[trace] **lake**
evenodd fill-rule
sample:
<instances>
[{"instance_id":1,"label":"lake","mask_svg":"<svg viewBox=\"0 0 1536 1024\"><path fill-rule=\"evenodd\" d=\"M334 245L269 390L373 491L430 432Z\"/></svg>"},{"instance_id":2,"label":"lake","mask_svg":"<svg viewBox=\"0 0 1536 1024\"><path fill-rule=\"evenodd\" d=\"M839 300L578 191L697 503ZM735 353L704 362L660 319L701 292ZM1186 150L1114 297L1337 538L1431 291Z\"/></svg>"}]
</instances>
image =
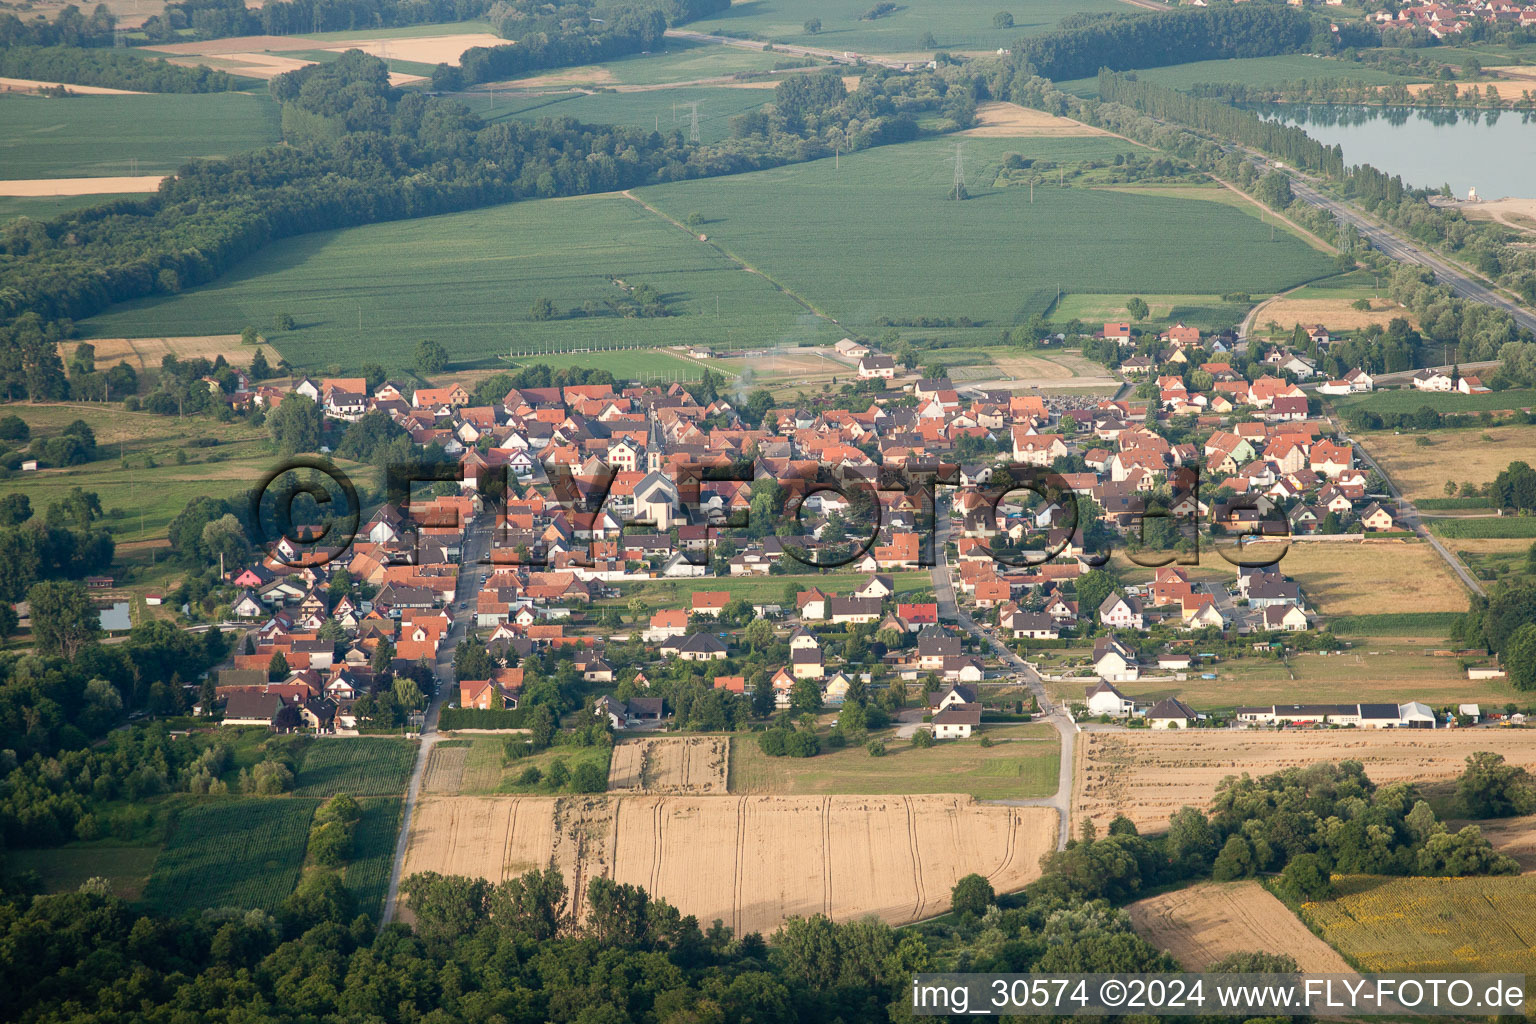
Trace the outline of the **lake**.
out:
<instances>
[{"instance_id":1,"label":"lake","mask_svg":"<svg viewBox=\"0 0 1536 1024\"><path fill-rule=\"evenodd\" d=\"M1346 164L1367 163L1389 174L1400 175L1407 185L1432 189L1447 183L1458 198L1465 198L1472 187L1482 199L1536 198L1536 115L1528 111L1510 111L1364 107L1292 104L1268 104L1254 109L1261 115L1298 125L1321 143L1341 146Z\"/></svg>"}]
</instances>

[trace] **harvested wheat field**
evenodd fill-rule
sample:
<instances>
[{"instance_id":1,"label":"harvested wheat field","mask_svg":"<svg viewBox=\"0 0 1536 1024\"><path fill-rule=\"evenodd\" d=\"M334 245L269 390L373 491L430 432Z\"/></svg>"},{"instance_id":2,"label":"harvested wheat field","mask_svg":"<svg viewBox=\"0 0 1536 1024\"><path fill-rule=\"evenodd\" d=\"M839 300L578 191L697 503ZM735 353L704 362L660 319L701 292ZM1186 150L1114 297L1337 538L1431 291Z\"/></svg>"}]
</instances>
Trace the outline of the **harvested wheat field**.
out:
<instances>
[{"instance_id":1,"label":"harvested wheat field","mask_svg":"<svg viewBox=\"0 0 1536 1024\"><path fill-rule=\"evenodd\" d=\"M40 89L55 89L60 87L61 83L27 79L0 77L0 92L18 91L23 92L34 92ZM82 95L142 95L139 91L67 83L62 86L72 93Z\"/></svg>"},{"instance_id":2,"label":"harvested wheat field","mask_svg":"<svg viewBox=\"0 0 1536 1024\"><path fill-rule=\"evenodd\" d=\"M58 178L0 180L0 196L15 197L31 197L105 195L132 193L152 193L157 191L163 179L161 175L143 176Z\"/></svg>"},{"instance_id":3,"label":"harvested wheat field","mask_svg":"<svg viewBox=\"0 0 1536 1024\"><path fill-rule=\"evenodd\" d=\"M1326 616L1376 614L1388 609L1410 609L1416 612L1465 612L1469 605L1468 594L1430 544L1419 540L1366 538L1361 541L1293 542L1286 546L1264 542L1244 547L1248 557L1257 558L1280 555L1280 570L1300 584L1313 611ZM1211 562L1226 567L1218 555ZM1374 438L1369 450L1376 455ZM1384 462L1393 473L1390 462Z\"/></svg>"},{"instance_id":4,"label":"harvested wheat field","mask_svg":"<svg viewBox=\"0 0 1536 1024\"><path fill-rule=\"evenodd\" d=\"M1087 136L1101 136L1111 134L1069 118L1061 117L1008 102L992 102L979 105L976 110L977 126L959 134L974 137L1013 138Z\"/></svg>"},{"instance_id":5,"label":"harvested wheat field","mask_svg":"<svg viewBox=\"0 0 1536 1024\"><path fill-rule=\"evenodd\" d=\"M173 355L179 359L207 358L211 361L221 354L231 366L247 366L253 360L257 347L242 346L239 334L152 338L113 338L91 339L89 343L94 346L96 361L104 366L114 366L125 361L137 371L160 369L164 355ZM77 342L60 343L60 355L67 363ZM269 349L268 358L275 358Z\"/></svg>"},{"instance_id":6,"label":"harvested wheat field","mask_svg":"<svg viewBox=\"0 0 1536 1024\"><path fill-rule=\"evenodd\" d=\"M598 875L641 886L704 923L719 919L739 931L772 932L786 916L825 913L841 921L873 914L898 925L945 911L953 883L972 870L986 875L998 891L1015 890L1039 876L1039 856L1055 848L1055 814L1051 809L986 806L960 796L877 797L580 796L576 797L423 797L413 817L404 873L433 870L499 880L551 863L563 871L577 906L585 901L585 887Z\"/></svg>"},{"instance_id":7,"label":"harvested wheat field","mask_svg":"<svg viewBox=\"0 0 1536 1024\"><path fill-rule=\"evenodd\" d=\"M1536 815L1529 816L1471 822L1478 825L1484 835L1496 849L1517 861L1523 874L1536 874ZM1463 823L1455 822L1450 827L1459 827Z\"/></svg>"},{"instance_id":8,"label":"harvested wheat field","mask_svg":"<svg viewBox=\"0 0 1536 1024\"><path fill-rule=\"evenodd\" d=\"M610 765L608 788L610 792L626 792L686 795L724 794L727 790L728 739L723 737L690 737L686 738L646 738L621 742L615 745Z\"/></svg>"},{"instance_id":9,"label":"harvested wheat field","mask_svg":"<svg viewBox=\"0 0 1536 1024\"><path fill-rule=\"evenodd\" d=\"M352 39L328 41L322 45L324 49L339 53L351 49L357 49L374 56L425 64L447 63L457 65L463 52L473 47L492 47L506 45L510 41L489 33L465 33L461 34L382 39L375 37L359 36Z\"/></svg>"},{"instance_id":10,"label":"harvested wheat field","mask_svg":"<svg viewBox=\"0 0 1536 1024\"><path fill-rule=\"evenodd\" d=\"M1371 310L1358 310L1351 307L1352 299L1344 298L1328 299L1290 298L1281 296L1263 305L1256 318L1255 323L1265 324L1272 320L1286 328L1299 324L1310 326L1319 323L1334 331L1357 330L1376 323L1386 328L1392 319L1402 317L1417 327L1417 318L1413 312L1388 299L1371 299Z\"/></svg>"},{"instance_id":11,"label":"harvested wheat field","mask_svg":"<svg viewBox=\"0 0 1536 1024\"><path fill-rule=\"evenodd\" d=\"M1257 881L1247 880L1228 883L1201 883L1131 903L1126 908L1138 932L1150 942L1174 956L1186 969L1200 971L1233 952L1262 952L1294 956L1302 973L1355 973L1346 961L1333 949L1314 935L1288 908Z\"/></svg>"},{"instance_id":12,"label":"harvested wheat field","mask_svg":"<svg viewBox=\"0 0 1536 1024\"><path fill-rule=\"evenodd\" d=\"M1536 91L1536 87L1530 80L1506 80L1469 83L1459 87L1459 94L1464 98L1475 93L1480 100L1488 88L1492 88L1502 101L1521 100L1527 91ZM1410 95L1418 95L1436 87L1438 83L1416 83L1405 86Z\"/></svg>"},{"instance_id":13,"label":"harvested wheat field","mask_svg":"<svg viewBox=\"0 0 1536 1024\"><path fill-rule=\"evenodd\" d=\"M1523 730L1347 730L1318 731L1196 730L1084 732L1076 746L1073 827L1090 817L1103 831L1117 814L1126 813L1142 831L1161 831L1170 816L1182 806L1207 807L1222 779L1231 775L1265 775L1287 768L1329 761L1356 760L1362 762L1370 778L1377 784L1447 782L1461 774L1468 754L1484 750L1502 753L1510 763L1536 769L1536 734Z\"/></svg>"}]
</instances>

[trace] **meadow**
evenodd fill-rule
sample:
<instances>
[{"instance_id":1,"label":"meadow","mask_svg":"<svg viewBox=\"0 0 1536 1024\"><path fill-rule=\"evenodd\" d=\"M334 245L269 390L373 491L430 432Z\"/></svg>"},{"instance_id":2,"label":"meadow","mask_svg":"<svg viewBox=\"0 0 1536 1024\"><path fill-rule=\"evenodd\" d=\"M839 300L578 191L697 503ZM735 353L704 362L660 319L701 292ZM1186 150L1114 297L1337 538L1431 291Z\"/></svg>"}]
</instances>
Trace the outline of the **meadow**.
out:
<instances>
[{"instance_id":1,"label":"meadow","mask_svg":"<svg viewBox=\"0 0 1536 1024\"><path fill-rule=\"evenodd\" d=\"M319 740L309 746L299 770L294 792L301 796L327 797L342 793L355 796L403 794L416 757L417 745L414 741L382 738L349 738L330 740Z\"/></svg>"},{"instance_id":2,"label":"meadow","mask_svg":"<svg viewBox=\"0 0 1536 1024\"><path fill-rule=\"evenodd\" d=\"M310 822L319 801L297 798L212 799L187 808L180 814L142 894L145 904L155 912L174 916L191 910L231 907L275 910L292 891L298 879L306 847Z\"/></svg>"},{"instance_id":3,"label":"meadow","mask_svg":"<svg viewBox=\"0 0 1536 1024\"><path fill-rule=\"evenodd\" d=\"M541 353L511 359L509 368L514 369L534 365L547 365L553 370L574 367L609 371L621 380L652 380L660 378L685 381L697 379L707 367L730 378L737 374L710 361L697 360L653 348L612 351L581 351Z\"/></svg>"},{"instance_id":4,"label":"meadow","mask_svg":"<svg viewBox=\"0 0 1536 1024\"><path fill-rule=\"evenodd\" d=\"M1332 899L1302 904L1302 917L1357 968L1367 972L1527 972L1536 956L1536 939L1531 938L1531 909L1536 897L1536 876L1447 878L1346 876L1335 879L1339 894Z\"/></svg>"},{"instance_id":5,"label":"meadow","mask_svg":"<svg viewBox=\"0 0 1536 1024\"><path fill-rule=\"evenodd\" d=\"M911 0L898 6L892 14L866 21L860 16L871 8L871 1L829 6L824 0L746 0L715 17L688 23L687 30L739 35L831 50L878 54L927 54L938 49L966 51L989 50L1010 47L1019 37L1052 30L1065 15L1127 13L1131 9L1112 0L1034 0L1027 4L1000 3L995 0ZM1002 10L1012 14L1013 27L994 28L993 16ZM821 21L820 32L806 32L805 21L814 17Z\"/></svg>"},{"instance_id":6,"label":"meadow","mask_svg":"<svg viewBox=\"0 0 1536 1024\"><path fill-rule=\"evenodd\" d=\"M355 833L352 855L345 869L345 883L356 895L358 911L378 919L387 893L395 846L401 822L402 800L398 797L360 799L362 814Z\"/></svg>"},{"instance_id":7,"label":"meadow","mask_svg":"<svg viewBox=\"0 0 1536 1024\"><path fill-rule=\"evenodd\" d=\"M58 100L26 96L0 97L0 164L7 179L114 176L171 172L191 158L228 155L278 142L281 138L278 108L264 90L254 94L239 93L84 96Z\"/></svg>"},{"instance_id":8,"label":"meadow","mask_svg":"<svg viewBox=\"0 0 1536 1024\"><path fill-rule=\"evenodd\" d=\"M410 366L417 343L431 337L447 346L455 365L505 366L498 359L519 346L555 350L691 344L737 347L766 339L831 343L843 335L759 276L745 273L727 257L623 196L613 194L508 204L469 212L306 235L270 246L223 279L178 295L123 304L79 326L92 337L149 337L237 333L247 324L267 329L280 312L294 316L299 329L268 338L292 364L315 368L375 361L396 369ZM632 287L646 283L661 293L672 316L645 318L580 314L582 304L625 297L614 277ZM547 296L559 311L555 320L533 320L532 303Z\"/></svg>"},{"instance_id":9,"label":"meadow","mask_svg":"<svg viewBox=\"0 0 1536 1024\"><path fill-rule=\"evenodd\" d=\"M1269 86L1291 81L1334 79L1370 84L1385 84L1423 80L1403 77L1378 68L1336 59L1305 54L1287 54L1274 56L1199 61L1165 67L1140 69L1135 73L1139 79L1175 89L1187 89L1200 84L1238 84L1250 86ZM1076 96L1093 97L1097 95L1097 77L1058 82L1057 87Z\"/></svg>"},{"instance_id":10,"label":"meadow","mask_svg":"<svg viewBox=\"0 0 1536 1024\"><path fill-rule=\"evenodd\" d=\"M845 594L861 585L869 576L864 573L830 571L825 573L813 572L800 563L790 561L790 571L802 570L796 575L747 576L712 578L702 581L696 578L665 578L624 585L621 597L593 601L595 607L613 606L623 608L635 597L643 599L651 611L691 607L693 592L701 589L727 591L733 596L754 603L781 603L788 586L805 591L815 586L829 594ZM926 570L910 570L890 573L897 594L902 596L931 589L931 576Z\"/></svg>"},{"instance_id":11,"label":"meadow","mask_svg":"<svg viewBox=\"0 0 1536 1024\"><path fill-rule=\"evenodd\" d=\"M1422 498L1444 497L1444 483L1483 485L1490 482L1513 461L1531 459L1531 453L1536 450L1536 425L1502 423L1472 428L1401 433L1383 431L1366 434L1362 442L1369 454L1380 463L1409 500L1417 502Z\"/></svg>"},{"instance_id":12,"label":"meadow","mask_svg":"<svg viewBox=\"0 0 1536 1024\"><path fill-rule=\"evenodd\" d=\"M873 758L861 744L827 751L813 758L770 757L762 752L754 737L734 737L731 741L728 792L746 794L877 794L881 795L968 794L979 800L1041 797L1055 792L1058 779L1059 744L1054 729L1044 724L985 726L982 732L994 742L990 747L981 747L979 738L939 742L926 750L882 732L887 754Z\"/></svg>"},{"instance_id":13,"label":"meadow","mask_svg":"<svg viewBox=\"0 0 1536 1024\"><path fill-rule=\"evenodd\" d=\"M1187 325L1213 329L1225 329L1241 321L1248 307L1244 303L1226 302L1217 294L1168 294L1143 296L1131 294L1096 294L1069 292L1051 307L1049 316L1053 322L1064 323L1075 318L1089 325L1127 318L1126 304L1131 298L1140 297L1147 303L1149 310L1148 318L1136 325L1144 331L1151 330L1181 322Z\"/></svg>"},{"instance_id":14,"label":"meadow","mask_svg":"<svg viewBox=\"0 0 1536 1024\"><path fill-rule=\"evenodd\" d=\"M37 220L46 220L87 207L106 203L122 198L128 198L130 194L99 194L94 195L30 197L0 196L0 225L14 218L24 216Z\"/></svg>"},{"instance_id":15,"label":"meadow","mask_svg":"<svg viewBox=\"0 0 1536 1024\"><path fill-rule=\"evenodd\" d=\"M1276 291L1333 272L1331 261L1288 234L1271 234L1257 219L1218 202L1044 185L1031 203L1028 188L989 186L1009 151L1044 160L1110 159L1127 145L1113 138L1027 139L972 138L960 145L972 199L960 203L947 198L953 180L956 143L940 139L872 149L848 156L742 175L646 187L636 193L677 219L700 211L712 241L848 326L873 328L876 317L963 316L993 324L1013 324L1049 308L1060 284L1079 292L1175 294Z\"/></svg>"},{"instance_id":16,"label":"meadow","mask_svg":"<svg viewBox=\"0 0 1536 1024\"><path fill-rule=\"evenodd\" d=\"M45 849L17 849L6 851L7 868L15 872L36 871L45 892L55 893L72 892L90 878L106 878L113 893L126 900L137 899L143 890L159 852L159 846L127 846L107 844L94 844Z\"/></svg>"},{"instance_id":17,"label":"meadow","mask_svg":"<svg viewBox=\"0 0 1536 1024\"><path fill-rule=\"evenodd\" d=\"M664 50L629 56L602 63L546 70L515 81L518 86L535 87L566 85L620 86L627 85L660 85L697 81L734 75L740 72L767 71L799 59L794 55L679 38L666 38Z\"/></svg>"},{"instance_id":18,"label":"meadow","mask_svg":"<svg viewBox=\"0 0 1536 1024\"><path fill-rule=\"evenodd\" d=\"M468 102L487 121L515 120L534 121L548 117L570 117L587 123L604 124L688 134L690 126L690 103L699 103L700 140L706 144L719 142L730 134L730 118L773 101L773 89L718 87L680 87L640 91L592 93L578 91L530 96L497 97L493 108L477 97Z\"/></svg>"}]
</instances>

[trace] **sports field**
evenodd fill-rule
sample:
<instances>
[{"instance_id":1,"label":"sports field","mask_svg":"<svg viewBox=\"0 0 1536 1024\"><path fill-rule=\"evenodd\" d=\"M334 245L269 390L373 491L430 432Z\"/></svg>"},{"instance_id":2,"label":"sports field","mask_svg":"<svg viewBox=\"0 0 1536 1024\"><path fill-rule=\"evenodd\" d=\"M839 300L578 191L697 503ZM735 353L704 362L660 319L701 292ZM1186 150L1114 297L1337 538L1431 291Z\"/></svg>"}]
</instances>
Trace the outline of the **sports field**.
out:
<instances>
[{"instance_id":1,"label":"sports field","mask_svg":"<svg viewBox=\"0 0 1536 1024\"><path fill-rule=\"evenodd\" d=\"M113 96L84 96L63 100L18 95L0 97L0 176L9 179L68 177L107 177L169 173L191 158L228 155L280 141L278 108L263 89L260 93L166 94Z\"/></svg>"},{"instance_id":2,"label":"sports field","mask_svg":"<svg viewBox=\"0 0 1536 1024\"><path fill-rule=\"evenodd\" d=\"M971 871L987 876L998 892L1012 891L1039 876L1038 858L1056 845L1056 813L1048 808L986 806L958 796L782 796L608 796L584 797L423 797L413 815L404 872L432 871L486 878L494 883L554 863L570 886L572 907L585 907L586 886L599 875L638 885L701 921L721 920L738 933L773 931L786 916L824 913L840 921L872 914L892 923L908 922L946 911L954 882Z\"/></svg>"},{"instance_id":3,"label":"sports field","mask_svg":"<svg viewBox=\"0 0 1536 1024\"><path fill-rule=\"evenodd\" d=\"M894 6L893 13L868 21L861 17L873 8L873 0L831 5L822 0L754 0L737 3L719 16L688 23L687 30L736 34L835 51L851 51L873 54L928 54L937 49L972 51L1010 47L1019 37L1049 31L1066 15L1128 13L1134 9L1113 0L1033 0L1025 5L994 0L914 0ZM1003 10L1013 15L1013 27L995 28L994 15ZM820 32L806 32L805 22L812 17L820 19Z\"/></svg>"},{"instance_id":4,"label":"sports field","mask_svg":"<svg viewBox=\"0 0 1536 1024\"><path fill-rule=\"evenodd\" d=\"M961 161L972 198L962 203L947 199L954 177L956 142L935 140L867 150L851 155L749 174L648 187L636 193L676 219L700 211L713 241L847 325L871 325L877 317L964 316L989 323L1010 324L1048 308L1060 284L1076 292L1179 294L1279 290L1333 272L1331 261L1288 234L1271 235L1261 221L1223 203L1046 185L1036 189L1034 204L1027 188L992 188L1004 156L1011 151L1040 160L1111 159L1128 145L1114 138L1016 139L972 138L961 144Z\"/></svg>"},{"instance_id":5,"label":"sports field","mask_svg":"<svg viewBox=\"0 0 1536 1024\"><path fill-rule=\"evenodd\" d=\"M409 367L419 341L434 337L447 347L456 364L487 364L517 348L561 349L700 344L734 347L771 338L792 345L803 339L830 343L843 335L763 280L622 195L516 203L469 212L307 235L272 245L217 282L173 296L126 303L80 325L90 337L127 337L237 333L246 324L269 325L281 311L295 317L299 329L269 339L294 365L354 367L367 360L398 368ZM614 278L629 286L649 285L661 293L671 316L638 318L616 315L605 303L627 297ZM558 311L555 320L533 320L533 302L549 297ZM598 315L584 316L580 308L590 300Z\"/></svg>"}]
</instances>

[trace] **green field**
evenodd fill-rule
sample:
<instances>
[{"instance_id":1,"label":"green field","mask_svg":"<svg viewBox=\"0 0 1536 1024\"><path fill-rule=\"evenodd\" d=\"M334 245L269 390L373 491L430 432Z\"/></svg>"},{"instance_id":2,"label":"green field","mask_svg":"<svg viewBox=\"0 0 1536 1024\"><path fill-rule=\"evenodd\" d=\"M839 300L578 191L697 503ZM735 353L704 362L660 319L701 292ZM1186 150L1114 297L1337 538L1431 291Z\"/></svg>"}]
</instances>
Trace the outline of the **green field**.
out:
<instances>
[{"instance_id":1,"label":"green field","mask_svg":"<svg viewBox=\"0 0 1536 1024\"><path fill-rule=\"evenodd\" d=\"M0 225L16 217L25 216L37 220L47 220L62 214L124 198L133 198L132 194L99 195L44 197L0 197Z\"/></svg>"},{"instance_id":2,"label":"green field","mask_svg":"<svg viewBox=\"0 0 1536 1024\"><path fill-rule=\"evenodd\" d=\"M64 100L12 95L0 98L0 166L6 179L143 175L171 172L190 158L227 155L280 141L278 109L265 90L255 94L236 93L81 96Z\"/></svg>"},{"instance_id":3,"label":"green field","mask_svg":"<svg viewBox=\"0 0 1536 1024\"><path fill-rule=\"evenodd\" d=\"M1536 407L1536 389L1517 389L1474 395L1426 392L1406 387L1398 390L1381 391L1355 396L1342 396L1332 400L1340 412L1346 413L1351 409L1362 408L1379 413L1412 413L1427 405L1436 412L1447 413L1515 410Z\"/></svg>"},{"instance_id":4,"label":"green field","mask_svg":"<svg viewBox=\"0 0 1536 1024\"><path fill-rule=\"evenodd\" d=\"M158 846L129 846L93 844L47 849L17 849L6 852L7 869L13 872L36 871L46 892L57 893L74 891L90 878L101 877L108 880L115 895L128 900L139 898L160 850Z\"/></svg>"},{"instance_id":5,"label":"green field","mask_svg":"<svg viewBox=\"0 0 1536 1024\"><path fill-rule=\"evenodd\" d=\"M1455 612L1399 612L1368 615L1335 616L1327 624L1332 633L1342 636L1397 636L1442 638L1449 635L1450 629L1461 615Z\"/></svg>"},{"instance_id":6,"label":"green field","mask_svg":"<svg viewBox=\"0 0 1536 1024\"><path fill-rule=\"evenodd\" d=\"M540 85L540 79L547 79L552 83L578 83L607 86L622 85L655 85L697 81L734 75L740 72L773 70L776 66L800 60L796 55L668 37L665 50L629 56L598 64L553 69L528 75L531 85ZM479 110L478 100L471 103ZM498 106L505 98L498 98Z\"/></svg>"},{"instance_id":7,"label":"green field","mask_svg":"<svg viewBox=\"0 0 1536 1024\"><path fill-rule=\"evenodd\" d=\"M729 792L736 793L829 794L896 794L963 793L985 800L1047 796L1057 790L1059 745L1054 728L1041 724L983 726L982 734L992 737L993 746L981 747L978 736L968 740L942 741L927 749L918 748L886 731L880 734L888 751L884 757L872 757L863 746L851 746L808 758L772 757L763 754L754 736L732 737L729 764Z\"/></svg>"},{"instance_id":8,"label":"green field","mask_svg":"<svg viewBox=\"0 0 1536 1024\"><path fill-rule=\"evenodd\" d=\"M1127 317L1126 304L1132 297L1142 297L1150 309L1149 317L1138 325L1143 331L1178 322L1197 327L1225 328L1241 321L1249 307L1241 303L1225 303L1219 295L1188 294L1184 295L1171 294L1136 296L1130 295L1067 293L1051 308L1050 317L1053 322L1062 323L1075 318L1092 325Z\"/></svg>"},{"instance_id":9,"label":"green field","mask_svg":"<svg viewBox=\"0 0 1536 1024\"><path fill-rule=\"evenodd\" d=\"M961 315L994 324L1014 324L1054 302L1058 283L1077 292L1194 294L1278 291L1333 272L1332 261L1286 233L1274 237L1258 219L1222 203L1093 189L1040 187L1032 204L1028 188L991 188L1006 152L1047 160L1109 159L1126 145L1115 139L1048 140L972 138L963 143L964 165L973 198L965 202L948 201L956 143L937 139L844 155L839 169L826 160L749 174L648 187L637 193L676 218L700 211L713 241L845 324L873 329L877 316Z\"/></svg>"},{"instance_id":10,"label":"green field","mask_svg":"<svg viewBox=\"0 0 1536 1024\"><path fill-rule=\"evenodd\" d=\"M1274 56L1191 62L1167 67L1138 69L1135 73L1138 79L1171 88L1185 89L1202 84L1239 84L1251 86L1269 86L1299 80L1345 79L1366 84L1386 84L1424 80L1403 77L1378 68L1335 59L1304 54L1289 54ZM1058 88L1075 95L1093 97L1097 95L1097 77L1058 82Z\"/></svg>"},{"instance_id":11,"label":"green field","mask_svg":"<svg viewBox=\"0 0 1536 1024\"><path fill-rule=\"evenodd\" d=\"M548 781L549 769L555 761L563 761L569 771L574 771L579 764L591 763L597 766L606 780L613 748L609 746L575 747L558 746L508 762L499 770L499 779L489 792L547 794L568 790L556 790ZM472 745L472 751L480 751L472 772L466 764L465 782L461 793L488 792L487 790L469 788L482 786L492 778L487 769L487 761L499 761L501 743L477 739ZM519 775L529 767L537 767L543 777L538 783L524 784L518 781Z\"/></svg>"},{"instance_id":12,"label":"green field","mask_svg":"<svg viewBox=\"0 0 1536 1024\"><path fill-rule=\"evenodd\" d=\"M250 464L275 464L263 430L240 424L221 424L211 419L198 419L194 424L151 413L125 411L120 404L62 403L43 405L16 405L12 410L30 426L33 441L60 433L72 420L83 419L96 434L98 460L83 465L16 474L0 482L0 493L25 492L38 513L76 486L99 493L108 516L105 525L121 540L163 536L167 523L193 496L247 488L256 474ZM186 442L203 437L217 438L220 444L207 448L185 448ZM173 459L178 450L190 456L187 465L177 465ZM131 468L122 468L118 456L126 457ZM152 469L145 466L145 458L157 463ZM111 516L113 508L122 511L121 517Z\"/></svg>"},{"instance_id":13,"label":"green field","mask_svg":"<svg viewBox=\"0 0 1536 1024\"><path fill-rule=\"evenodd\" d=\"M861 15L872 8L874 0L857 0L833 6L822 0L751 0L735 4L720 16L688 23L687 30L748 35L780 42L843 51L877 54L932 52L937 49L968 51L1008 48L1020 37L1052 30L1064 16L1077 13L1104 14L1133 12L1132 8L1112 0L1033 0L1026 4L984 0L911 0L898 6L893 14L873 20L861 20ZM1012 28L994 28L993 16L1000 11L1010 12L1015 22ZM815 16L823 25L816 35L805 31L804 23ZM923 38L931 33L931 43Z\"/></svg>"},{"instance_id":14,"label":"green field","mask_svg":"<svg viewBox=\"0 0 1536 1024\"><path fill-rule=\"evenodd\" d=\"M691 607L692 593L697 590L714 590L729 591L733 599L741 598L753 603L780 603L789 584L803 591L816 587L831 595L846 595L867 580L869 574L833 571L822 573L812 572L797 562L790 562L791 570L806 570L796 575L656 579L645 582L621 585L621 597L593 602L599 607L609 604L622 608L633 598L641 596L653 610ZM932 588L931 576L927 571L912 570L889 573L898 596Z\"/></svg>"},{"instance_id":15,"label":"green field","mask_svg":"<svg viewBox=\"0 0 1536 1024\"><path fill-rule=\"evenodd\" d=\"M299 876L316 801L299 798L214 799L186 809L178 819L144 890L144 902L155 912L174 916L188 911L226 906L275 910L292 891Z\"/></svg>"},{"instance_id":16,"label":"green field","mask_svg":"<svg viewBox=\"0 0 1536 1024\"><path fill-rule=\"evenodd\" d=\"M334 738L316 740L309 748L300 767L294 792L300 796L327 797L342 793L355 796L403 794L416 757L417 745L414 741L382 738Z\"/></svg>"},{"instance_id":17,"label":"green field","mask_svg":"<svg viewBox=\"0 0 1536 1024\"><path fill-rule=\"evenodd\" d=\"M175 296L124 304L80 326L94 337L182 336L237 332L246 324L269 324L278 312L289 312L300 325L275 346L296 365L353 367L367 360L398 368L410 365L419 340L440 339L459 364L497 365L494 359L519 346L558 350L701 343L732 348L764 340L832 342L843 335L758 276L745 273L720 253L620 195L600 196L515 203L477 211L307 235L270 246L220 281ZM535 299L549 296L561 312L622 295L610 277L658 289L675 316L634 319L611 314L534 321L529 311Z\"/></svg>"},{"instance_id":18,"label":"green field","mask_svg":"<svg viewBox=\"0 0 1536 1024\"><path fill-rule=\"evenodd\" d=\"M1438 536L1448 538L1536 538L1536 518L1525 516L1509 516L1511 517L1441 518L1427 520L1430 530Z\"/></svg>"},{"instance_id":19,"label":"green field","mask_svg":"<svg viewBox=\"0 0 1536 1024\"><path fill-rule=\"evenodd\" d=\"M634 349L609 352L578 351L531 355L510 360L510 368L517 368L539 364L548 366L553 370L572 367L607 370L621 380L694 380L701 376L704 368L708 367L729 377L734 376L734 372L705 361L696 360L656 349Z\"/></svg>"},{"instance_id":20,"label":"green field","mask_svg":"<svg viewBox=\"0 0 1536 1024\"><path fill-rule=\"evenodd\" d=\"M479 98L469 100L474 109L488 120L514 119L533 121L547 117L570 117L588 123L611 124L665 132L682 131L686 138L690 127L690 103L698 101L701 142L716 143L729 135L731 117L773 101L773 89L714 87L680 87L635 92L605 93L568 92L537 96L498 97L493 108L484 106Z\"/></svg>"},{"instance_id":21,"label":"green field","mask_svg":"<svg viewBox=\"0 0 1536 1024\"><path fill-rule=\"evenodd\" d=\"M356 894L358 911L378 919L387 893L396 842L400 826L403 801L398 797L359 800L362 814L355 833L352 856L345 869L345 884Z\"/></svg>"}]
</instances>

